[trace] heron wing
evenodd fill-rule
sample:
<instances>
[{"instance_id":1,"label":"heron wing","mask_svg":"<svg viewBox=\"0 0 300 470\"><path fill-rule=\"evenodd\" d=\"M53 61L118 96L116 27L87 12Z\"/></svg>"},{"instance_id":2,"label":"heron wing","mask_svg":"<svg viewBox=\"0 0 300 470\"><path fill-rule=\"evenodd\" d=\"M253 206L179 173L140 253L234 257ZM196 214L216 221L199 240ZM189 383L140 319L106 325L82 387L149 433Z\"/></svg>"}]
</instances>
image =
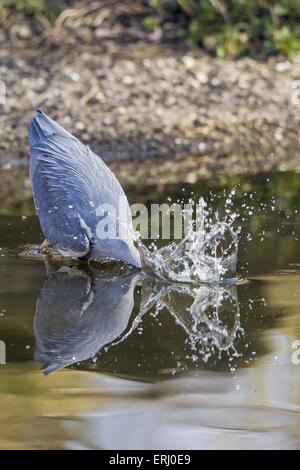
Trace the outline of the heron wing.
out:
<instances>
[{"instance_id":1,"label":"heron wing","mask_svg":"<svg viewBox=\"0 0 300 470\"><path fill-rule=\"evenodd\" d=\"M90 243L94 235L92 231L92 222L95 218L95 211L98 205L104 202L117 206L120 195L126 197L118 181L102 160L76 138L47 116L39 109L29 128L29 141L31 149L30 170L30 175L36 209L44 234L48 240L62 250L80 256L88 254L90 250Z\"/></svg>"}]
</instances>

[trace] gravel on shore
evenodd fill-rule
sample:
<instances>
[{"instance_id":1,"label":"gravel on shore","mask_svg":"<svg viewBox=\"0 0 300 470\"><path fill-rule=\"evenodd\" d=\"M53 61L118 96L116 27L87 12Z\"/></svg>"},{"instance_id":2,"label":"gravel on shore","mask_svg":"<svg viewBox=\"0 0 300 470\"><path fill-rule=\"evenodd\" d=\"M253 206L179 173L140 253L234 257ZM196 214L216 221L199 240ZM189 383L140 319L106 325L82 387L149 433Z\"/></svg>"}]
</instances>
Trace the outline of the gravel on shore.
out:
<instances>
[{"instance_id":1,"label":"gravel on shore","mask_svg":"<svg viewBox=\"0 0 300 470\"><path fill-rule=\"evenodd\" d=\"M80 44L73 47L19 48L8 44L0 50L0 80L5 84L6 98L0 113L0 167L11 168L28 165L27 127L37 107L41 108L92 148L106 161L111 163L123 180L137 185L150 184L156 180L193 181L200 177L212 177L217 173L236 174L249 171L300 170L299 127L300 119L300 76L300 55L292 60L274 58L263 63L250 58L235 60L224 60L213 58L197 48L188 50L181 45L155 44L139 41L135 43L103 42L96 46Z\"/></svg>"}]
</instances>

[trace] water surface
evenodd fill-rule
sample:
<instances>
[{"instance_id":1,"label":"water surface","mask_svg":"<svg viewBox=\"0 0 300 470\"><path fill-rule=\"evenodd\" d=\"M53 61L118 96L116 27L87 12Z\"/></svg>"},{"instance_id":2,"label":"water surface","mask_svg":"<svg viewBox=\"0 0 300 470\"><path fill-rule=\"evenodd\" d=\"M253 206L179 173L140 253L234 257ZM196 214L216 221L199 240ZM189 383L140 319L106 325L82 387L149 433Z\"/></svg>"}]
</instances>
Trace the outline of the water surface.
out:
<instances>
[{"instance_id":1,"label":"water surface","mask_svg":"<svg viewBox=\"0 0 300 470\"><path fill-rule=\"evenodd\" d=\"M272 448L300 448L300 364L296 365L293 342L300 339L300 246L300 175L276 174L231 181L222 180L210 185L202 183L187 187L168 187L163 194L155 188L143 195L130 193L130 202L164 202L168 196L176 201L192 194L206 196L212 205L223 207L224 191L237 184L235 208L241 212L240 221L242 228L238 260L238 282L233 285L187 285L166 282L138 273L126 275L116 268L100 270L50 264L38 259L26 259L17 255L23 245L41 241L39 225L29 206L1 210L0 225L0 335L1 344L0 387L0 448L64 448L131 449Z\"/></svg>"}]
</instances>

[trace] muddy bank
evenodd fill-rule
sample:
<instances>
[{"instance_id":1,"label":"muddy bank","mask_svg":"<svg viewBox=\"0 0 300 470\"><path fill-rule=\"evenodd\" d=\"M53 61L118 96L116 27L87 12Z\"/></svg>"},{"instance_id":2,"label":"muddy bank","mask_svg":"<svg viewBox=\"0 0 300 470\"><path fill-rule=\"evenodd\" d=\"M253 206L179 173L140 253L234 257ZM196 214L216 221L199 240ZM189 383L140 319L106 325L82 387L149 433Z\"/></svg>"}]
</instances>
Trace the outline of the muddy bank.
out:
<instances>
[{"instance_id":1,"label":"muddy bank","mask_svg":"<svg viewBox=\"0 0 300 470\"><path fill-rule=\"evenodd\" d=\"M1 132L0 161L1 166L26 165L28 160L27 137L27 127L36 107L41 107L50 115L88 144L107 161L124 160L144 161L154 157L172 161L193 155L196 168L202 168L208 160L232 169L239 165L260 170L270 167L298 168L300 160L299 140L300 104L293 103L293 80L300 79L300 56L291 62L272 59L263 64L249 58L236 61L215 59L196 49L187 50L177 45L155 45L147 43L127 44L104 43L97 46L86 46L78 44L74 47L27 49L8 46L0 50L0 77L6 88L6 98L0 117Z\"/></svg>"}]
</instances>

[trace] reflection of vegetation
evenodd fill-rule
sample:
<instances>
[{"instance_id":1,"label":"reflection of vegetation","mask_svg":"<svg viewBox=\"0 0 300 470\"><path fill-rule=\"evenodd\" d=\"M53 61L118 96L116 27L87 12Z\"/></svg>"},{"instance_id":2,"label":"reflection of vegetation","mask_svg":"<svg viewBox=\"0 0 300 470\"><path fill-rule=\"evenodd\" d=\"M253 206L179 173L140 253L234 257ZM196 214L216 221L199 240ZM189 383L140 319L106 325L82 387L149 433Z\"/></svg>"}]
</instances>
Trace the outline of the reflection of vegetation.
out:
<instances>
[{"instance_id":1,"label":"reflection of vegetation","mask_svg":"<svg viewBox=\"0 0 300 470\"><path fill-rule=\"evenodd\" d=\"M202 180L195 184L184 184L185 191L182 192L183 185L169 185L165 186L162 193L161 188L155 187L146 187L134 188L130 187L125 189L131 203L141 202L146 204L166 202L166 197L171 197L173 203L179 199L187 202L193 193L196 199L201 196L208 197L210 193L215 194L215 200L217 201L226 193L235 187L236 191L235 201L237 206L241 205L245 198L245 193L255 192L255 196L251 203L256 210L261 203L270 203L272 196L275 200L276 204L276 211L290 211L292 212L300 207L300 177L298 173L287 173L262 174L258 175L230 177L223 175L214 178L214 180L204 181ZM8 172L4 171L1 178L3 185L0 195L1 203L0 210L0 214L5 215L32 215L35 213L33 203L29 197L30 193L29 189L25 190L16 197L15 193L11 187L5 188L5 176ZM22 172L14 174L14 182L24 178L25 173ZM21 180L19 184L21 187Z\"/></svg>"},{"instance_id":2,"label":"reflection of vegetation","mask_svg":"<svg viewBox=\"0 0 300 470\"><path fill-rule=\"evenodd\" d=\"M156 7L162 21L178 20L183 25L182 32L186 37L188 41L201 45L222 57L226 55L237 56L245 53L262 52L269 54L277 52L291 55L300 49L300 3L293 0L187 0L149 0L150 4Z\"/></svg>"},{"instance_id":3,"label":"reflection of vegetation","mask_svg":"<svg viewBox=\"0 0 300 470\"><path fill-rule=\"evenodd\" d=\"M267 270L266 265L279 268L295 259L295 251L298 243L299 233L298 223L299 219L300 193L300 176L296 173L274 173L231 178L224 176L217 177L212 181L200 181L194 185L184 184L184 192L182 185L170 185L164 188L163 194L158 188L150 188L148 193L139 195L134 191L128 193L129 201L142 202L146 201L147 207L152 203L161 203L166 202L167 196L172 202L181 201L186 204L191 197L197 202L202 195L214 210L218 210L222 218L224 214L226 196L233 188L237 188L230 211L240 213L235 225L242 227L239 244L239 255L238 272L242 274ZM166 244L164 240L159 239L156 243L159 247Z\"/></svg>"},{"instance_id":4,"label":"reflection of vegetation","mask_svg":"<svg viewBox=\"0 0 300 470\"><path fill-rule=\"evenodd\" d=\"M161 203L165 201L166 197L170 197L173 202L177 201L188 202L192 194L196 201L201 195L207 199L211 205L218 205L233 188L236 188L236 193L234 199L236 207L240 207L245 201L245 193L253 193L253 197L251 200L251 205L256 213L256 209L261 209L261 203L270 204L272 197L276 205L276 212L290 211L292 212L300 207L300 174L287 172L285 173L261 174L257 175L230 177L223 175L214 178L214 180L204 181L202 180L195 184L173 185L168 185L162 190L155 187L146 188L141 188L141 194L137 193L136 189L129 189L127 192L131 202ZM210 201L210 195L214 195L214 201Z\"/></svg>"}]
</instances>

